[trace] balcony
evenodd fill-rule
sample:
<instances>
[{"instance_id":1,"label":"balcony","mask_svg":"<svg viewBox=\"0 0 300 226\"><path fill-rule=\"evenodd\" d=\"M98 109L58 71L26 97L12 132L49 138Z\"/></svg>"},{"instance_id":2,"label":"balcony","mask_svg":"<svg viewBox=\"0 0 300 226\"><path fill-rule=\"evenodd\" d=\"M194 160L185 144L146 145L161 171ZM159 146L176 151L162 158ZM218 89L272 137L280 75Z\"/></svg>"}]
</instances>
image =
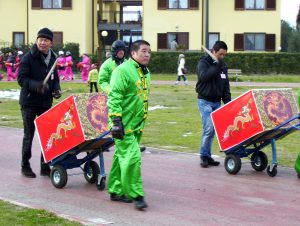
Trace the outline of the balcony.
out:
<instances>
[{"instance_id":1,"label":"balcony","mask_svg":"<svg viewBox=\"0 0 300 226\"><path fill-rule=\"evenodd\" d=\"M142 30L142 13L139 11L105 11L101 12L98 12L98 30Z\"/></svg>"}]
</instances>

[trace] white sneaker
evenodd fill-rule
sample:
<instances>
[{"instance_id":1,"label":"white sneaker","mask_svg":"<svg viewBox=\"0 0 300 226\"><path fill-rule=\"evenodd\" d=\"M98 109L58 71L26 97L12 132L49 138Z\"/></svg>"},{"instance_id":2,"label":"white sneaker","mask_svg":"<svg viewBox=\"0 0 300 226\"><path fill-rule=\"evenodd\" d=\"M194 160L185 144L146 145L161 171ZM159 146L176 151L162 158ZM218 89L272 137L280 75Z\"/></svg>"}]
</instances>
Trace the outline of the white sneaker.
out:
<instances>
[{"instance_id":1,"label":"white sneaker","mask_svg":"<svg viewBox=\"0 0 300 226\"><path fill-rule=\"evenodd\" d=\"M179 81L177 81L176 80L175 85L178 85L179 83Z\"/></svg>"},{"instance_id":2,"label":"white sneaker","mask_svg":"<svg viewBox=\"0 0 300 226\"><path fill-rule=\"evenodd\" d=\"M184 80L184 84L187 85L189 84L187 79L185 82Z\"/></svg>"}]
</instances>

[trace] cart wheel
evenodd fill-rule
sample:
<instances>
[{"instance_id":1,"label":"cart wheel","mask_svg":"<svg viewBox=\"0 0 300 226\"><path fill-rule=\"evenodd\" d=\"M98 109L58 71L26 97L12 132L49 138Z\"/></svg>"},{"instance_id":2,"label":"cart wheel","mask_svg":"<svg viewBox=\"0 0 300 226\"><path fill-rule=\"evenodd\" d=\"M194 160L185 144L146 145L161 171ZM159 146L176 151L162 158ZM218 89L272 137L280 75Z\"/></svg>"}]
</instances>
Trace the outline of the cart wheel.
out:
<instances>
[{"instance_id":1,"label":"cart wheel","mask_svg":"<svg viewBox=\"0 0 300 226\"><path fill-rule=\"evenodd\" d=\"M262 171L266 169L268 165L268 160L267 156L264 152L260 151L256 152L258 153L253 153L251 157L251 164L254 170L258 171Z\"/></svg>"},{"instance_id":2,"label":"cart wheel","mask_svg":"<svg viewBox=\"0 0 300 226\"><path fill-rule=\"evenodd\" d=\"M231 154L227 155L225 159L225 163L224 163L226 171L230 174L236 174L240 171L242 163L240 157L235 154Z\"/></svg>"},{"instance_id":3,"label":"cart wheel","mask_svg":"<svg viewBox=\"0 0 300 226\"><path fill-rule=\"evenodd\" d=\"M85 163L84 168L84 176L87 182L91 183L95 183L97 180L98 174L100 173L100 169L98 164L94 161L90 161L89 163Z\"/></svg>"},{"instance_id":4,"label":"cart wheel","mask_svg":"<svg viewBox=\"0 0 300 226\"><path fill-rule=\"evenodd\" d=\"M58 188L62 188L66 185L68 178L67 173L64 167L60 165L57 165L53 167L50 173L50 175L51 181L54 187Z\"/></svg>"},{"instance_id":5,"label":"cart wheel","mask_svg":"<svg viewBox=\"0 0 300 226\"><path fill-rule=\"evenodd\" d=\"M277 175L277 165L274 166L272 171L270 171L270 167L271 169L270 164L267 168L267 172L270 177L273 177Z\"/></svg>"},{"instance_id":6,"label":"cart wheel","mask_svg":"<svg viewBox=\"0 0 300 226\"><path fill-rule=\"evenodd\" d=\"M98 177L97 184L96 182L97 189L101 191L105 189L106 185L106 178L105 176L101 176L99 173Z\"/></svg>"},{"instance_id":7,"label":"cart wheel","mask_svg":"<svg viewBox=\"0 0 300 226\"><path fill-rule=\"evenodd\" d=\"M300 179L300 174L298 172L297 177L298 175L298 179Z\"/></svg>"}]
</instances>

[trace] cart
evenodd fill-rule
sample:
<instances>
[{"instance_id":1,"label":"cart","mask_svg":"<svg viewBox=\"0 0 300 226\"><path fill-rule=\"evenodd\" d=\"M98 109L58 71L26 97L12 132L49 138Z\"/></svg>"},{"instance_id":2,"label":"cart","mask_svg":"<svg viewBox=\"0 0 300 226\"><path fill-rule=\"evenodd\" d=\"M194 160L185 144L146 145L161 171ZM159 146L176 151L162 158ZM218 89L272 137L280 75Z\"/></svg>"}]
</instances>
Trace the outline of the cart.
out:
<instances>
[{"instance_id":1,"label":"cart","mask_svg":"<svg viewBox=\"0 0 300 226\"><path fill-rule=\"evenodd\" d=\"M67 169L71 169L79 167L83 172L84 177L88 183L96 183L98 190L104 190L106 183L106 175L104 165L104 161L103 152L108 151L110 147L114 145L113 139L109 137L107 138L104 137L110 133L108 131L97 138L93 140L87 141L75 147L61 155L51 161L50 165L53 166L50 175L51 181L54 187L59 188L63 188L67 184L68 178ZM93 159L97 157L99 156L100 167ZM78 157L82 152L86 152L86 156L82 157Z\"/></svg>"},{"instance_id":2,"label":"cart","mask_svg":"<svg viewBox=\"0 0 300 226\"><path fill-rule=\"evenodd\" d=\"M250 159L253 169L257 171L264 171L267 167L267 172L269 176L273 177L277 175L277 167L276 140L281 139L293 132L300 129L300 115L293 117L288 120L275 128L262 134L260 134L243 142L242 143L231 148L224 152L226 155L224 164L226 171L230 174L237 174L240 170L242 165L241 158L245 157L249 157L251 155ZM272 149L272 164L268 165L268 158L266 154L261 150L271 143ZM289 126L291 123L294 125ZM295 124L293 122L297 123Z\"/></svg>"},{"instance_id":3,"label":"cart","mask_svg":"<svg viewBox=\"0 0 300 226\"><path fill-rule=\"evenodd\" d=\"M103 93L97 93L95 94L75 94L68 97L46 112L35 119L35 124L45 162L50 164L52 167L50 174L52 184L57 188L63 188L66 184L68 180L67 170L79 167L82 171L87 182L92 183L96 183L98 189L102 191L105 187L106 175L104 165L104 159L103 152L108 151L109 148L115 144L110 135L108 124L107 96ZM93 159L99 156L100 167Z\"/></svg>"}]
</instances>

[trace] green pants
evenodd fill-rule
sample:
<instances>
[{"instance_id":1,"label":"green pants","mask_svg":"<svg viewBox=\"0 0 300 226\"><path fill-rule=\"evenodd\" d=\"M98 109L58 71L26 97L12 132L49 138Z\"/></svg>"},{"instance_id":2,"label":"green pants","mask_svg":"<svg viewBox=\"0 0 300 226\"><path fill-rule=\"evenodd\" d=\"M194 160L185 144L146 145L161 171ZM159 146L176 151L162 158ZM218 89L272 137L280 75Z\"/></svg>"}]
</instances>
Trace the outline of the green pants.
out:
<instances>
[{"instance_id":1,"label":"green pants","mask_svg":"<svg viewBox=\"0 0 300 226\"><path fill-rule=\"evenodd\" d=\"M140 139L141 137L141 133L133 132L135 133L126 134L123 140L115 139L115 144L116 148L113 159L112 166L110 172L108 183L108 192L113 193L119 195L125 195L129 198L133 199L139 196L144 196L144 192L143 187L141 175L141 154L139 146Z\"/></svg>"}]
</instances>

